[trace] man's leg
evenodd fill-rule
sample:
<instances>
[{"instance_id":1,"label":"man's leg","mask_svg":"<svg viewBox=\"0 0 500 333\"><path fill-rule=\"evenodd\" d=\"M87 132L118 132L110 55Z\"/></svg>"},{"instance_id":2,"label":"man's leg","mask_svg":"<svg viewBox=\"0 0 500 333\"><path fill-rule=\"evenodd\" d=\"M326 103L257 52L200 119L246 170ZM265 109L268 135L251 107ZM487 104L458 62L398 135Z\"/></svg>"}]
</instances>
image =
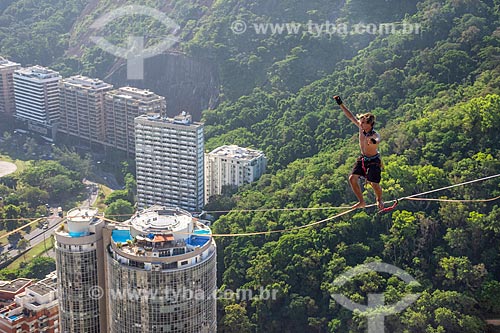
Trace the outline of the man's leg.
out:
<instances>
[{"instance_id":1,"label":"man's leg","mask_svg":"<svg viewBox=\"0 0 500 333\"><path fill-rule=\"evenodd\" d=\"M379 210L382 210L384 207L384 203L382 197L382 189L379 183L375 183L371 182L370 183L375 193L376 197L377 205Z\"/></svg>"},{"instance_id":2,"label":"man's leg","mask_svg":"<svg viewBox=\"0 0 500 333\"><path fill-rule=\"evenodd\" d=\"M360 186L358 182L360 176L355 174L351 174L349 177L349 182L353 191L357 198L359 202L353 206L351 207L354 208L361 208L366 206L361 190Z\"/></svg>"}]
</instances>

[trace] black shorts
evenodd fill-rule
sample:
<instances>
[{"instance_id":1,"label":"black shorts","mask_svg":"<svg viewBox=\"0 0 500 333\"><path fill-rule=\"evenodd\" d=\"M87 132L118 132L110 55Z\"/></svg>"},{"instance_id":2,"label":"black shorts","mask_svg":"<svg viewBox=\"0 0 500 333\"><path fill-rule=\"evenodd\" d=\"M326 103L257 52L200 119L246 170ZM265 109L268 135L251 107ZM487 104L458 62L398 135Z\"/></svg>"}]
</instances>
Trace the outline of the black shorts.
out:
<instances>
[{"instance_id":1,"label":"black shorts","mask_svg":"<svg viewBox=\"0 0 500 333\"><path fill-rule=\"evenodd\" d=\"M357 160L353 167L351 174L360 175L358 176L366 177L367 181L375 183L380 183L381 177L381 161L379 157L371 158L365 158L364 156L360 156ZM364 169L362 168L364 163Z\"/></svg>"}]
</instances>

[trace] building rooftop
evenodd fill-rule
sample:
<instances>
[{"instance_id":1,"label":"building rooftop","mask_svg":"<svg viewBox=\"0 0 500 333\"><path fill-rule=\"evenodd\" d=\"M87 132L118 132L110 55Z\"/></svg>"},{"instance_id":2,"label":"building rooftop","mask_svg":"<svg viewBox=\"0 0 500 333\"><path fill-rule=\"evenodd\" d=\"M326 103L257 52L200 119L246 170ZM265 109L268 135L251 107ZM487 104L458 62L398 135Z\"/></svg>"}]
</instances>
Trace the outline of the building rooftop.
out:
<instances>
[{"instance_id":1,"label":"building rooftop","mask_svg":"<svg viewBox=\"0 0 500 333\"><path fill-rule=\"evenodd\" d=\"M3 318L7 320L12 323L19 319L23 317L22 312L22 307L21 307L16 303L11 303L7 304L1 308L0 309L0 318Z\"/></svg>"},{"instance_id":2,"label":"building rooftop","mask_svg":"<svg viewBox=\"0 0 500 333\"><path fill-rule=\"evenodd\" d=\"M79 222L90 223L94 217L98 214L98 209L96 208L76 208L69 210L67 213L67 219L73 222Z\"/></svg>"},{"instance_id":3,"label":"building rooftop","mask_svg":"<svg viewBox=\"0 0 500 333\"><path fill-rule=\"evenodd\" d=\"M166 208L161 206L153 206L135 214L130 220L124 223L129 225L131 229L124 229L122 224L117 230L113 230L112 235L112 243L116 245L119 251L132 256L145 258L150 257L172 257L178 255L183 255L205 246L212 239L210 228L199 222L189 213L181 209Z\"/></svg>"},{"instance_id":4,"label":"building rooftop","mask_svg":"<svg viewBox=\"0 0 500 333\"><path fill-rule=\"evenodd\" d=\"M48 275L43 279L28 287L26 292L28 293L31 291L37 294L42 296L54 291L57 291L57 275L55 271Z\"/></svg>"},{"instance_id":5,"label":"building rooftop","mask_svg":"<svg viewBox=\"0 0 500 333\"><path fill-rule=\"evenodd\" d=\"M0 308L0 317L11 323L16 322L26 316L26 310L37 311L57 306L57 274L56 271L49 273L45 278L26 288L25 292L16 296L14 302L11 301Z\"/></svg>"},{"instance_id":6,"label":"building rooftop","mask_svg":"<svg viewBox=\"0 0 500 333\"><path fill-rule=\"evenodd\" d=\"M203 125L203 123L197 122L192 122L192 116L188 113L186 111L182 111L180 114L174 117L164 117L157 113L152 113L141 115L135 118L138 122L151 121L149 122L159 123L172 124L181 125L185 125L198 127Z\"/></svg>"},{"instance_id":7,"label":"building rooftop","mask_svg":"<svg viewBox=\"0 0 500 333\"><path fill-rule=\"evenodd\" d=\"M71 86L82 89L95 90L99 90L110 89L114 86L101 80L96 78L91 78L84 76L79 75L75 75L70 77L63 80L62 83L68 86Z\"/></svg>"},{"instance_id":8,"label":"building rooftop","mask_svg":"<svg viewBox=\"0 0 500 333\"><path fill-rule=\"evenodd\" d=\"M20 66L20 64L10 61L8 59L1 57L0 58L0 70L3 69L11 68L15 68Z\"/></svg>"},{"instance_id":9,"label":"building rooftop","mask_svg":"<svg viewBox=\"0 0 500 333\"><path fill-rule=\"evenodd\" d=\"M12 293L21 290L32 283L32 279L20 278L19 278L12 281L2 281L3 283L4 284L0 284L0 293L3 292L8 292Z\"/></svg>"},{"instance_id":10,"label":"building rooftop","mask_svg":"<svg viewBox=\"0 0 500 333\"><path fill-rule=\"evenodd\" d=\"M151 239L147 235L143 236L136 236L135 239L130 238L130 242L116 242L114 232L119 230L114 230L112 238L114 244L118 246L119 250L124 253L136 257L145 259L150 258L150 259L157 258L174 257L178 255L184 255L194 251L199 248L205 247L211 240L210 234L207 229L200 228L196 228L193 235L189 235L186 239L181 239L175 240L173 235L154 235Z\"/></svg>"},{"instance_id":11,"label":"building rooftop","mask_svg":"<svg viewBox=\"0 0 500 333\"><path fill-rule=\"evenodd\" d=\"M155 94L149 90L145 89L135 88L137 87L125 86L127 87L122 87L118 89L119 91L124 92L135 95L146 97L154 96Z\"/></svg>"},{"instance_id":12,"label":"building rooftop","mask_svg":"<svg viewBox=\"0 0 500 333\"><path fill-rule=\"evenodd\" d=\"M192 230L192 217L190 213L181 209L168 209L164 207L154 206L148 209L138 212L129 220L131 225L137 232L146 234L155 233L172 232L170 233L182 232Z\"/></svg>"},{"instance_id":13,"label":"building rooftop","mask_svg":"<svg viewBox=\"0 0 500 333\"><path fill-rule=\"evenodd\" d=\"M134 87L126 86L127 87L122 87L109 92L108 94L118 97L126 99L134 99L143 101L158 100L164 100L165 98L154 93L148 90Z\"/></svg>"},{"instance_id":14,"label":"building rooftop","mask_svg":"<svg viewBox=\"0 0 500 333\"><path fill-rule=\"evenodd\" d=\"M59 72L57 72L48 68L37 65L32 67L22 68L17 70L14 72L18 75L29 78L33 78L42 80L47 79L57 78L61 78Z\"/></svg>"},{"instance_id":15,"label":"building rooftop","mask_svg":"<svg viewBox=\"0 0 500 333\"><path fill-rule=\"evenodd\" d=\"M67 212L66 219L66 224L67 228L58 229L55 233L62 236L77 237L88 236L91 232L91 226L101 222L101 221L98 217L98 209L94 208L75 208Z\"/></svg>"},{"instance_id":16,"label":"building rooftop","mask_svg":"<svg viewBox=\"0 0 500 333\"><path fill-rule=\"evenodd\" d=\"M208 154L218 156L238 159L245 160L250 160L264 155L262 151L247 148L243 148L236 145L225 145L215 149Z\"/></svg>"}]
</instances>

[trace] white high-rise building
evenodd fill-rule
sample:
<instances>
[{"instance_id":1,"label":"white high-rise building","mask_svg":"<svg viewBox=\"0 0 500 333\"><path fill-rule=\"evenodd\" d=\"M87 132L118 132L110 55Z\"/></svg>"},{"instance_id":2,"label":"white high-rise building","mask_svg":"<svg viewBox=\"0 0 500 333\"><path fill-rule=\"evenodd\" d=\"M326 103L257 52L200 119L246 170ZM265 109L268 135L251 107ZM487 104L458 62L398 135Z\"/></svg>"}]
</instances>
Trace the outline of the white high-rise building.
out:
<instances>
[{"instance_id":1,"label":"white high-rise building","mask_svg":"<svg viewBox=\"0 0 500 333\"><path fill-rule=\"evenodd\" d=\"M62 80L61 84L60 99L60 117L58 131L86 140L90 142L104 143L105 135L104 99L105 93L111 90L113 86L98 79L93 79L78 75Z\"/></svg>"},{"instance_id":2,"label":"white high-rise building","mask_svg":"<svg viewBox=\"0 0 500 333\"><path fill-rule=\"evenodd\" d=\"M26 122L29 129L38 132L43 135L53 136L59 116L59 83L62 78L58 72L39 66L35 66L27 68L22 68L14 72L14 89L16 108L15 117Z\"/></svg>"},{"instance_id":3,"label":"white high-rise building","mask_svg":"<svg viewBox=\"0 0 500 333\"><path fill-rule=\"evenodd\" d=\"M215 148L212 152L205 154L205 202L208 203L210 197L221 194L226 190L231 190L259 179L261 175L265 172L267 160L262 151L239 147L235 145L227 145Z\"/></svg>"},{"instance_id":4,"label":"white high-rise building","mask_svg":"<svg viewBox=\"0 0 500 333\"><path fill-rule=\"evenodd\" d=\"M20 68L20 64L12 62L0 56L0 113L11 115L13 115L15 111L14 84L13 76L14 72Z\"/></svg>"},{"instance_id":5,"label":"white high-rise building","mask_svg":"<svg viewBox=\"0 0 500 333\"><path fill-rule=\"evenodd\" d=\"M140 116L135 119L136 151L136 168L138 203L139 208L143 208L158 205L182 208L192 212L201 210L204 204L204 132L202 123L192 122L192 117L184 112L173 118L164 118L157 114Z\"/></svg>"}]
</instances>

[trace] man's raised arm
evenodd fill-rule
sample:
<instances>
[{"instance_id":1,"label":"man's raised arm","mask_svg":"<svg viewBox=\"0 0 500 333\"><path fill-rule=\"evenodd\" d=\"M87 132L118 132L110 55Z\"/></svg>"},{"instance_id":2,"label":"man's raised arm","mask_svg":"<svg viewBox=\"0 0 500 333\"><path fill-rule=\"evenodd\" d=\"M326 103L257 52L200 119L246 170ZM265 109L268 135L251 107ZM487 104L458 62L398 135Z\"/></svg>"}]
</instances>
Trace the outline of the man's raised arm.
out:
<instances>
[{"instance_id":1,"label":"man's raised arm","mask_svg":"<svg viewBox=\"0 0 500 333\"><path fill-rule=\"evenodd\" d=\"M359 123L357 119L354 116L347 108L343 103L343 102L339 96L335 96L333 97L337 103L343 111L347 118L353 122L359 129Z\"/></svg>"}]
</instances>

